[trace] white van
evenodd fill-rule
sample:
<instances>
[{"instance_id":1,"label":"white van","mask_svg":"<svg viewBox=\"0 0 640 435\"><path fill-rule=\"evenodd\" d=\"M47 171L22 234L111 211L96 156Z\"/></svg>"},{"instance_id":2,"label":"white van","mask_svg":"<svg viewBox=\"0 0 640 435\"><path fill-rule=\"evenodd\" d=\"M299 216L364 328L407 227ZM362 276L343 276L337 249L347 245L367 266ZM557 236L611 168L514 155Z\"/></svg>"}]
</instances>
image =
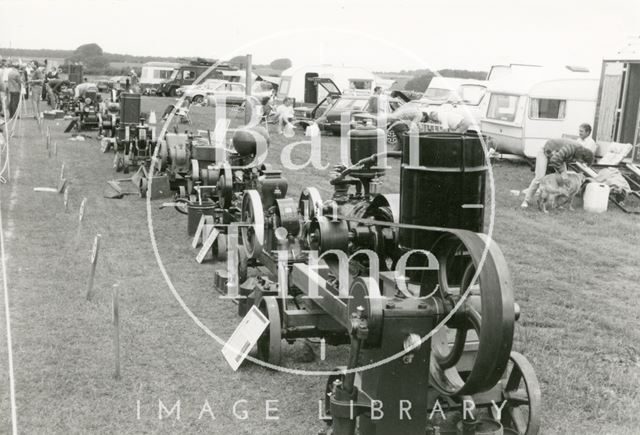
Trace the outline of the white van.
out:
<instances>
[{"instance_id":1,"label":"white van","mask_svg":"<svg viewBox=\"0 0 640 435\"><path fill-rule=\"evenodd\" d=\"M163 62L148 62L142 65L140 81L140 85L143 91L153 90L157 90L162 82L168 80L171 76L174 70L176 70L180 65L179 63Z\"/></svg>"},{"instance_id":2,"label":"white van","mask_svg":"<svg viewBox=\"0 0 640 435\"><path fill-rule=\"evenodd\" d=\"M533 158L548 139L559 138L565 135L576 135L580 124L585 122L591 123L594 118L599 81L598 77L586 72L576 72L566 68L560 69L550 69L537 68L519 73L514 73L490 82L486 102L486 108L481 124L481 131L491 138L490 145L499 152Z\"/></svg>"},{"instance_id":3,"label":"white van","mask_svg":"<svg viewBox=\"0 0 640 435\"><path fill-rule=\"evenodd\" d=\"M327 78L332 80L343 94L360 94L367 95L371 93L376 85L375 77L372 72L362 68L338 67L327 65L315 66L292 67L283 71L276 99L280 101L287 97L294 99L296 105L315 105L326 97L326 91L313 79L320 78Z\"/></svg>"}]
</instances>

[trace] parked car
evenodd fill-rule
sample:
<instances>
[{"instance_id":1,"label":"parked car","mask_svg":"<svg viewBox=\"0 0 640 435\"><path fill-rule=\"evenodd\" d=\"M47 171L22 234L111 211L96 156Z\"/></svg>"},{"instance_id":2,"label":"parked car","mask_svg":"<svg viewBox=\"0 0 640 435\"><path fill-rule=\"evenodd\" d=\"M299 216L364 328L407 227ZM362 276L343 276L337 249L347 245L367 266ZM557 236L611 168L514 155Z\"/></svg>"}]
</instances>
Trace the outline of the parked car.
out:
<instances>
[{"instance_id":1,"label":"parked car","mask_svg":"<svg viewBox=\"0 0 640 435\"><path fill-rule=\"evenodd\" d=\"M205 97L208 105L213 106L222 102L231 105L243 105L246 99L246 87L244 83L223 81L206 90L206 95ZM258 98L263 105L268 101L272 94L272 90L262 88L260 82L256 82L253 87L252 94L253 96ZM195 98L200 94L193 97Z\"/></svg>"},{"instance_id":2,"label":"parked car","mask_svg":"<svg viewBox=\"0 0 640 435\"><path fill-rule=\"evenodd\" d=\"M218 87L222 83L226 83L226 81L218 79L207 79L201 83L194 85L189 85L183 86L179 88L175 91L176 95L180 97L184 96L186 100L187 99L194 103L198 104L204 102L208 94Z\"/></svg>"},{"instance_id":3,"label":"parked car","mask_svg":"<svg viewBox=\"0 0 640 435\"><path fill-rule=\"evenodd\" d=\"M236 68L226 63L219 63L213 69L214 62L202 59L198 59L187 65L181 65L172 72L170 77L159 85L157 93L166 96L176 96L179 88L193 84L202 74L207 73L206 79L223 79L223 71L236 70Z\"/></svg>"},{"instance_id":4,"label":"parked car","mask_svg":"<svg viewBox=\"0 0 640 435\"><path fill-rule=\"evenodd\" d=\"M398 138L394 129L390 128L396 120L403 120L412 119L419 123L428 121L428 115L424 110L423 104L418 100L411 100L402 92L398 91L394 91L391 95L389 102L387 123L384 127L386 131L388 145L395 147L398 142ZM370 125L377 126L379 118L371 113L365 111L353 113L351 119L351 127L354 128L360 125Z\"/></svg>"},{"instance_id":5,"label":"parked car","mask_svg":"<svg viewBox=\"0 0 640 435\"><path fill-rule=\"evenodd\" d=\"M349 126L351 127L354 120L354 115L359 114L367 115L368 113L370 94L343 94L332 80L328 78L314 78L314 82L324 88L325 96L316 106L312 107L301 106L294 109L294 112L297 123L303 126L309 125L315 121L322 130L331 133L340 133L342 124L341 120L345 112L349 119ZM401 93L393 92L387 99L387 113L391 113L409 99Z\"/></svg>"},{"instance_id":6,"label":"parked car","mask_svg":"<svg viewBox=\"0 0 640 435\"><path fill-rule=\"evenodd\" d=\"M350 128L354 126L358 119L362 120L365 118L375 118L369 111L370 96L346 95L341 96L315 120L321 130L336 134L340 134L344 113L348 114ZM387 104L386 113L392 113L405 103L401 98L390 97L386 99Z\"/></svg>"}]
</instances>

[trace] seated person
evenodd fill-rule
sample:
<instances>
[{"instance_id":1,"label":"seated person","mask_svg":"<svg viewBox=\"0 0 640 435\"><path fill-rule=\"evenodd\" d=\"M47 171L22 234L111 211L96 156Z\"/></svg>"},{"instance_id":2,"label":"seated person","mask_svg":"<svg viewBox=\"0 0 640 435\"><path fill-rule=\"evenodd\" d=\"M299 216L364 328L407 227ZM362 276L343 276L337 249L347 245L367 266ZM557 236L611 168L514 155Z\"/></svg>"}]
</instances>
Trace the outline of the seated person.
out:
<instances>
[{"instance_id":1,"label":"seated person","mask_svg":"<svg viewBox=\"0 0 640 435\"><path fill-rule=\"evenodd\" d=\"M290 125L294 118L294 111L291 98L284 98L283 104L279 105L276 109L276 117L278 124L278 132L282 134L283 127L286 125Z\"/></svg>"},{"instance_id":2,"label":"seated person","mask_svg":"<svg viewBox=\"0 0 640 435\"><path fill-rule=\"evenodd\" d=\"M595 142L591 136L592 129L591 125L587 123L584 123L579 126L579 137L577 141L579 144L593 152L595 155L596 149L597 151L597 146Z\"/></svg>"},{"instance_id":3,"label":"seated person","mask_svg":"<svg viewBox=\"0 0 640 435\"><path fill-rule=\"evenodd\" d=\"M552 139L547 141L543 147L539 150L536 157L535 174L534 178L531 183L521 207L526 208L531 204L534 196L538 189L541 179L546 175L547 169L547 165L553 168L560 178L559 184L567 179L567 164L578 161L591 165L594 159L594 153L579 144L575 141L567 139Z\"/></svg>"}]
</instances>

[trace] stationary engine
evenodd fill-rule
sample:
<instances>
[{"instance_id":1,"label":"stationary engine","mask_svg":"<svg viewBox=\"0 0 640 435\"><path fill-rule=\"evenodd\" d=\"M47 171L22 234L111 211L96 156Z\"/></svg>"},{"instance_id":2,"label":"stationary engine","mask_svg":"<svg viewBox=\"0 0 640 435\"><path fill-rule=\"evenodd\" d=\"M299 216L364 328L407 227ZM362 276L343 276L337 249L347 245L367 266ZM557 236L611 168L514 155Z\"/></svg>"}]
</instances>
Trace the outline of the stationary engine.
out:
<instances>
[{"instance_id":1,"label":"stationary engine","mask_svg":"<svg viewBox=\"0 0 640 435\"><path fill-rule=\"evenodd\" d=\"M155 127L147 124L145 117L141 115L140 104L140 94L124 93L120 95L120 111L115 130L115 139L114 148L116 153L115 162L116 170L127 173L132 167L135 168L142 166L148 168L154 153L157 142L155 135Z\"/></svg>"},{"instance_id":2,"label":"stationary engine","mask_svg":"<svg viewBox=\"0 0 640 435\"><path fill-rule=\"evenodd\" d=\"M99 93L97 86L87 83L83 83L77 87L80 88L79 95L75 100L74 105L75 115L77 119L76 127L78 131L84 131L98 128L101 122L101 107L102 99Z\"/></svg>"},{"instance_id":3,"label":"stationary engine","mask_svg":"<svg viewBox=\"0 0 640 435\"><path fill-rule=\"evenodd\" d=\"M524 356L512 351L514 325L519 315L506 262L497 244L482 234L484 227L485 188L487 168L480 136L469 134L430 133L404 138L402 152L377 153L376 145L382 130L365 129L350 132L352 166L336 166L331 182L334 188L333 199L324 202L316 188L306 187L297 204L284 196L274 200L255 189L242 194L241 233L243 246L236 260L241 315L253 304L271 321L258 343L258 357L271 364L280 364L282 341L308 337L324 338L328 344L350 343L349 362L329 378L324 393L329 432L336 435L363 435L446 433L503 433L536 434L540 423L540 390L533 370ZM402 157L399 194L376 194L384 169L378 166L382 157ZM429 412L438 406L445 417L439 420L429 420ZM285 294L277 284L284 275L288 278ZM375 406L384 406L384 417L376 418ZM252 279L246 270L255 266L258 275ZM411 412L408 416L401 411L409 405ZM476 409L473 413L459 412L466 408Z\"/></svg>"}]
</instances>

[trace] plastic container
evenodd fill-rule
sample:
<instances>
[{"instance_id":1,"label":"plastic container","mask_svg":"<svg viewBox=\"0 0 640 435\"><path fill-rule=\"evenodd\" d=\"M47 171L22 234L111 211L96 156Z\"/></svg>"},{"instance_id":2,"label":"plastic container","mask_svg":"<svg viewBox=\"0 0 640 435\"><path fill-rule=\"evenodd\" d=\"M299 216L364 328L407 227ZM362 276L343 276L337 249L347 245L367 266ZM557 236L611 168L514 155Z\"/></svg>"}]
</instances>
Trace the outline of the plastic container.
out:
<instances>
[{"instance_id":1,"label":"plastic container","mask_svg":"<svg viewBox=\"0 0 640 435\"><path fill-rule=\"evenodd\" d=\"M601 213L606 211L608 207L608 202L610 190L609 186L603 183L589 183L586 187L583 199L583 207L585 211L592 213Z\"/></svg>"}]
</instances>

